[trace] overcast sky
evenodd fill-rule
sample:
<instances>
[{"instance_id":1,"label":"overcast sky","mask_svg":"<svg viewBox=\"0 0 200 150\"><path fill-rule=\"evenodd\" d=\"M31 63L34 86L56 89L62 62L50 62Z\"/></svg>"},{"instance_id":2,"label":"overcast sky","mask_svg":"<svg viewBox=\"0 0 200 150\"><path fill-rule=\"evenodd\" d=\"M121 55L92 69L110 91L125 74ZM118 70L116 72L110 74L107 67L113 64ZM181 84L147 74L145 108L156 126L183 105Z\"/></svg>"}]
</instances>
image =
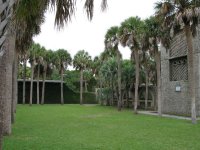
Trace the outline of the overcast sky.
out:
<instances>
[{"instance_id":1,"label":"overcast sky","mask_svg":"<svg viewBox=\"0 0 200 150\"><path fill-rule=\"evenodd\" d=\"M72 18L72 22L70 22L59 32L54 26L54 13L46 12L46 19L45 23L41 26L42 32L37 36L33 38L35 42L39 43L47 49L57 50L61 48L65 49L70 53L72 57L76 54L78 50L83 50L88 51L93 58L101 53L104 49L104 37L106 32L110 27L115 25L119 26L121 22L128 18L132 16L138 16L144 19L148 17L154 13L154 4L159 0L108 0L108 9L102 13L100 9L100 0L95 0L94 16L92 22L88 21L86 14L83 10L83 5L80 0L78 0L77 5L77 9L76 16ZM122 54L124 59L130 59L130 51L128 48L124 49L120 47L120 50ZM84 2L85 0L81 1Z\"/></svg>"}]
</instances>

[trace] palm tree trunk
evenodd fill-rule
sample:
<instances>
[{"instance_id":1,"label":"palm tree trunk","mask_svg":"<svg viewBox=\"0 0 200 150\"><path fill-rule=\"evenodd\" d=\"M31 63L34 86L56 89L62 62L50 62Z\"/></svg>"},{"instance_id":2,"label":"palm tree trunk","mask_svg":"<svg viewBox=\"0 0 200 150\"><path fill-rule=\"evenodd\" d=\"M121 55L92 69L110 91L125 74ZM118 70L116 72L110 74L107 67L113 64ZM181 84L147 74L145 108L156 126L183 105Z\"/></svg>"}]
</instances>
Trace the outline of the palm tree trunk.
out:
<instances>
[{"instance_id":1,"label":"palm tree trunk","mask_svg":"<svg viewBox=\"0 0 200 150\"><path fill-rule=\"evenodd\" d=\"M35 56L34 59L31 65L31 77L30 90L30 100L29 105L32 106L32 102L33 92L33 77L34 73L35 61Z\"/></svg>"},{"instance_id":2,"label":"palm tree trunk","mask_svg":"<svg viewBox=\"0 0 200 150\"><path fill-rule=\"evenodd\" d=\"M7 68L6 68L8 57L8 50L10 50L10 48L6 42L6 37L8 37L8 30L4 30L4 29L8 29L10 28L5 28L9 22L9 17L12 16L12 12L13 4L17 1L15 0L9 0L11 1L6 0L4 1L0 1L2 2L2 6L0 9L2 15L3 13L6 15L4 20L4 17L1 18L0 28L2 30L0 31L2 34L0 38L0 47L1 45L0 54L0 91L0 150L2 150L3 140L3 122L5 118L4 117L4 110L8 108L5 107L5 102L10 100L6 98L6 91L9 89L6 89L6 83ZM13 50L12 48L11 51ZM9 94L11 94L10 92ZM11 126L11 123L10 124Z\"/></svg>"},{"instance_id":3,"label":"palm tree trunk","mask_svg":"<svg viewBox=\"0 0 200 150\"><path fill-rule=\"evenodd\" d=\"M41 103L43 106L44 102L45 92L45 87L46 73L46 65L45 65L43 77L43 81L42 92L42 98Z\"/></svg>"},{"instance_id":4,"label":"palm tree trunk","mask_svg":"<svg viewBox=\"0 0 200 150\"><path fill-rule=\"evenodd\" d=\"M23 78L23 104L25 104L25 95L26 81L26 58L24 58L24 62L23 67L24 65Z\"/></svg>"},{"instance_id":5,"label":"palm tree trunk","mask_svg":"<svg viewBox=\"0 0 200 150\"><path fill-rule=\"evenodd\" d=\"M87 85L87 81L85 79L85 92L88 92Z\"/></svg>"},{"instance_id":6,"label":"palm tree trunk","mask_svg":"<svg viewBox=\"0 0 200 150\"><path fill-rule=\"evenodd\" d=\"M119 92L118 101L118 111L121 111L122 103L121 88L121 66L120 53L118 49L117 52L117 56L118 70L118 94Z\"/></svg>"},{"instance_id":7,"label":"palm tree trunk","mask_svg":"<svg viewBox=\"0 0 200 150\"><path fill-rule=\"evenodd\" d=\"M80 105L84 104L83 103L83 99L82 95L83 91L83 69L81 69L80 72Z\"/></svg>"},{"instance_id":8,"label":"palm tree trunk","mask_svg":"<svg viewBox=\"0 0 200 150\"><path fill-rule=\"evenodd\" d=\"M17 103L18 93L17 94L18 89L17 91L18 85L17 86L18 82L17 80L18 66L18 54L16 50L14 52L13 70L13 72L12 81L13 79L12 84L13 82L12 91L12 100L11 115L11 120L13 124L15 121L16 104Z\"/></svg>"},{"instance_id":9,"label":"palm tree trunk","mask_svg":"<svg viewBox=\"0 0 200 150\"><path fill-rule=\"evenodd\" d=\"M13 94L15 95L12 95L16 98L14 98L13 109L14 113L16 113L16 108L18 101L18 79L17 81L18 77L18 62L19 64L18 57L18 52L16 52L15 59L14 68L15 66L14 72L15 76L14 74L14 89Z\"/></svg>"},{"instance_id":10,"label":"palm tree trunk","mask_svg":"<svg viewBox=\"0 0 200 150\"><path fill-rule=\"evenodd\" d=\"M159 116L162 116L162 110L161 95L161 66L160 57L160 53L157 49L155 55L156 64L157 78L157 99L158 113Z\"/></svg>"},{"instance_id":11,"label":"palm tree trunk","mask_svg":"<svg viewBox=\"0 0 200 150\"><path fill-rule=\"evenodd\" d=\"M6 61L6 87L5 85L6 93L6 100L4 106L5 104L4 111L4 117L3 124L4 122L3 129L3 134L6 135L10 135L11 133L11 118L12 100L12 78L13 74L12 70L14 58L15 44L15 37L13 36L9 36L4 45L6 49L7 56Z\"/></svg>"},{"instance_id":12,"label":"palm tree trunk","mask_svg":"<svg viewBox=\"0 0 200 150\"><path fill-rule=\"evenodd\" d=\"M61 104L63 105L64 104L63 93L63 69L61 69Z\"/></svg>"},{"instance_id":13,"label":"palm tree trunk","mask_svg":"<svg viewBox=\"0 0 200 150\"><path fill-rule=\"evenodd\" d=\"M145 73L146 79L146 84L145 97L145 111L147 109L148 103L148 71L146 69Z\"/></svg>"},{"instance_id":14,"label":"palm tree trunk","mask_svg":"<svg viewBox=\"0 0 200 150\"><path fill-rule=\"evenodd\" d=\"M38 64L38 68L37 77L37 104L39 104L39 99L40 101L39 95L40 97L39 88L39 83L40 69L40 64Z\"/></svg>"},{"instance_id":15,"label":"palm tree trunk","mask_svg":"<svg viewBox=\"0 0 200 150\"><path fill-rule=\"evenodd\" d=\"M196 116L196 100L195 98L196 94L195 87L196 89L195 82L195 77L194 64L195 60L193 59L195 59L193 50L192 35L190 28L190 26L185 26L185 33L187 42L188 50L188 73L189 89L189 94L191 98L191 119L193 124L196 124L197 123Z\"/></svg>"},{"instance_id":16,"label":"palm tree trunk","mask_svg":"<svg viewBox=\"0 0 200 150\"><path fill-rule=\"evenodd\" d=\"M7 59L6 55L8 54L4 53L3 55L0 55L0 81L1 85L0 83L0 150L2 150L3 136L3 123L5 115L4 116L5 103L7 99L6 98L6 87L5 89L6 85L6 57Z\"/></svg>"},{"instance_id":17,"label":"palm tree trunk","mask_svg":"<svg viewBox=\"0 0 200 150\"><path fill-rule=\"evenodd\" d=\"M135 91L134 106L134 110L135 114L137 114L137 110L138 100L138 94L139 80L139 56L138 51L137 49L134 53L135 57L135 61L136 71L135 86Z\"/></svg>"}]
</instances>

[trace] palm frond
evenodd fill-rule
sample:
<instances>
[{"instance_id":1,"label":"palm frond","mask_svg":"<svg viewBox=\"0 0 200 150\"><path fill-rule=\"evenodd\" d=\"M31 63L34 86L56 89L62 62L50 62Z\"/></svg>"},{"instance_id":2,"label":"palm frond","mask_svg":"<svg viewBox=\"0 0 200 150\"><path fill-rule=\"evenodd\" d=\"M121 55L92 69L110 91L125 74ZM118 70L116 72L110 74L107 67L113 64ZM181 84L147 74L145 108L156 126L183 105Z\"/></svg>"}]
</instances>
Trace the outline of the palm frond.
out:
<instances>
[{"instance_id":1,"label":"palm frond","mask_svg":"<svg viewBox=\"0 0 200 150\"><path fill-rule=\"evenodd\" d=\"M92 21L93 16L94 6L94 0L86 0L85 3L84 7L86 11L87 15L90 21L91 19Z\"/></svg>"},{"instance_id":2,"label":"palm frond","mask_svg":"<svg viewBox=\"0 0 200 150\"><path fill-rule=\"evenodd\" d=\"M120 37L120 42L123 47L125 47L129 38L129 34L125 34Z\"/></svg>"},{"instance_id":3,"label":"palm frond","mask_svg":"<svg viewBox=\"0 0 200 150\"><path fill-rule=\"evenodd\" d=\"M76 4L76 0L53 0L52 3L53 1L55 6L56 4L56 11L55 22L55 26L59 27L58 28L58 29L62 28L65 24L65 23L69 23L67 22L71 21L72 15L74 15Z\"/></svg>"},{"instance_id":4,"label":"palm frond","mask_svg":"<svg viewBox=\"0 0 200 150\"><path fill-rule=\"evenodd\" d=\"M107 6L107 0L102 0L101 6L101 10L104 11L106 10Z\"/></svg>"}]
</instances>

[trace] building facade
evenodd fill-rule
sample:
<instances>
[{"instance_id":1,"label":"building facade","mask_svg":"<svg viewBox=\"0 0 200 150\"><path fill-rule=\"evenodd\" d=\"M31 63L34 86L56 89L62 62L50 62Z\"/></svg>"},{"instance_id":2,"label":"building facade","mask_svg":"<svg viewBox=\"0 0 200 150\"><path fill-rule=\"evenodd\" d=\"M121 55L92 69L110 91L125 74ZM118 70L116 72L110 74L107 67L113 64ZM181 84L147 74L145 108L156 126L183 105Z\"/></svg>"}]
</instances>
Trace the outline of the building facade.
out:
<instances>
[{"instance_id":1,"label":"building facade","mask_svg":"<svg viewBox=\"0 0 200 150\"><path fill-rule=\"evenodd\" d=\"M185 36L184 32L180 32L174 37L168 50L161 46L161 93L162 113L180 115L191 115L191 98L189 97L188 76L188 65L187 54L188 50ZM193 39L194 55L194 65L196 77L196 105L197 115L200 116L200 37L200 33L198 29L197 36Z\"/></svg>"}]
</instances>

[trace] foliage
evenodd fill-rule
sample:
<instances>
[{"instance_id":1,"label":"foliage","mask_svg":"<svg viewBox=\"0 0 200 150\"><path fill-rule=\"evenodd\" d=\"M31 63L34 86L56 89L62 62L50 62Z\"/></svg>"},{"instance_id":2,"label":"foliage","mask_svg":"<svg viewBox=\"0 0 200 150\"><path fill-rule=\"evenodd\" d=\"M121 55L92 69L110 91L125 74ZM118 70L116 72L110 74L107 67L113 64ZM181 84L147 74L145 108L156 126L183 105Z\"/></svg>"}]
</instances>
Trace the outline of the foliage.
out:
<instances>
[{"instance_id":1,"label":"foliage","mask_svg":"<svg viewBox=\"0 0 200 150\"><path fill-rule=\"evenodd\" d=\"M54 68L52 73L49 79L52 80L60 80L60 76L59 71L55 68Z\"/></svg>"},{"instance_id":2,"label":"foliage","mask_svg":"<svg viewBox=\"0 0 200 150\"><path fill-rule=\"evenodd\" d=\"M36 64L35 60L36 62L36 54L38 59L40 55L36 53L38 52L42 52L40 51L41 47L40 44L33 43L30 48L29 51L30 52L29 57L29 62L32 66L34 62L34 64Z\"/></svg>"},{"instance_id":3,"label":"foliage","mask_svg":"<svg viewBox=\"0 0 200 150\"><path fill-rule=\"evenodd\" d=\"M110 83L111 82L117 81L117 62L115 58L112 57L110 58L105 62L104 63L101 67L100 69L100 73L103 78L103 80L107 85L107 87Z\"/></svg>"},{"instance_id":4,"label":"foliage","mask_svg":"<svg viewBox=\"0 0 200 150\"><path fill-rule=\"evenodd\" d=\"M119 41L117 37L117 33L119 29L117 26L112 26L114 27L109 28L107 32L106 33L104 43L107 50L112 49L114 49L114 51L118 51L118 45Z\"/></svg>"},{"instance_id":5,"label":"foliage","mask_svg":"<svg viewBox=\"0 0 200 150\"><path fill-rule=\"evenodd\" d=\"M69 51L62 49L60 49L56 51L55 54L54 63L58 69L59 71L64 70L66 70L69 64L70 65L72 61L71 55L67 52Z\"/></svg>"},{"instance_id":6,"label":"foliage","mask_svg":"<svg viewBox=\"0 0 200 150\"><path fill-rule=\"evenodd\" d=\"M80 77L80 73L77 71L72 71L66 70L68 71L65 71L64 81L65 83L71 90L75 91L79 91L80 85L79 86Z\"/></svg>"},{"instance_id":7,"label":"foliage","mask_svg":"<svg viewBox=\"0 0 200 150\"><path fill-rule=\"evenodd\" d=\"M144 23L140 18L136 16L137 17L131 17L122 22L120 28L119 26L118 35L120 38L120 42L124 47L127 46L132 50L133 48L137 50L140 49L140 41L141 37L144 27Z\"/></svg>"},{"instance_id":8,"label":"foliage","mask_svg":"<svg viewBox=\"0 0 200 150\"><path fill-rule=\"evenodd\" d=\"M16 50L22 54L26 54L28 50L33 42L32 38L34 37L32 36L38 35L41 31L41 25L44 21L45 19L44 14L47 7L48 6L47 1L35 0L34 1L20 0L16 6L17 6L15 12L15 17L14 24L15 22L16 40Z\"/></svg>"},{"instance_id":9,"label":"foliage","mask_svg":"<svg viewBox=\"0 0 200 150\"><path fill-rule=\"evenodd\" d=\"M127 89L131 88L132 85L134 81L135 77L135 70L134 63L130 60L123 60L122 63L122 82L123 86Z\"/></svg>"},{"instance_id":10,"label":"foliage","mask_svg":"<svg viewBox=\"0 0 200 150\"><path fill-rule=\"evenodd\" d=\"M91 70L84 70L83 73L83 79L87 81L91 80L93 76L93 74Z\"/></svg>"},{"instance_id":11,"label":"foliage","mask_svg":"<svg viewBox=\"0 0 200 150\"><path fill-rule=\"evenodd\" d=\"M102 88L102 95L101 100L103 100L103 101L111 99L112 95L112 89L109 87L104 87L106 88Z\"/></svg>"},{"instance_id":12,"label":"foliage","mask_svg":"<svg viewBox=\"0 0 200 150\"><path fill-rule=\"evenodd\" d=\"M23 79L23 75L24 71L23 69L24 69L22 65L20 63L18 70L18 79ZM29 79L31 78L31 68L30 67L26 67L26 78Z\"/></svg>"},{"instance_id":13,"label":"foliage","mask_svg":"<svg viewBox=\"0 0 200 150\"><path fill-rule=\"evenodd\" d=\"M47 0L54 9L56 11L55 14L55 25L59 27L57 28L63 27L65 23L69 23L67 22L71 21L71 17L75 14L76 10L76 4L77 4L76 0ZM94 0L85 0L84 7L85 10L89 19L91 20L93 17ZM107 6L107 0L102 0L101 6L102 10L105 10Z\"/></svg>"},{"instance_id":14,"label":"foliage","mask_svg":"<svg viewBox=\"0 0 200 150\"><path fill-rule=\"evenodd\" d=\"M91 58L91 56L89 56L88 52L84 51L85 50L81 50L79 51L78 51L74 57L73 64L74 68L77 70L81 70L81 69L83 70L89 67L92 61Z\"/></svg>"}]
</instances>

